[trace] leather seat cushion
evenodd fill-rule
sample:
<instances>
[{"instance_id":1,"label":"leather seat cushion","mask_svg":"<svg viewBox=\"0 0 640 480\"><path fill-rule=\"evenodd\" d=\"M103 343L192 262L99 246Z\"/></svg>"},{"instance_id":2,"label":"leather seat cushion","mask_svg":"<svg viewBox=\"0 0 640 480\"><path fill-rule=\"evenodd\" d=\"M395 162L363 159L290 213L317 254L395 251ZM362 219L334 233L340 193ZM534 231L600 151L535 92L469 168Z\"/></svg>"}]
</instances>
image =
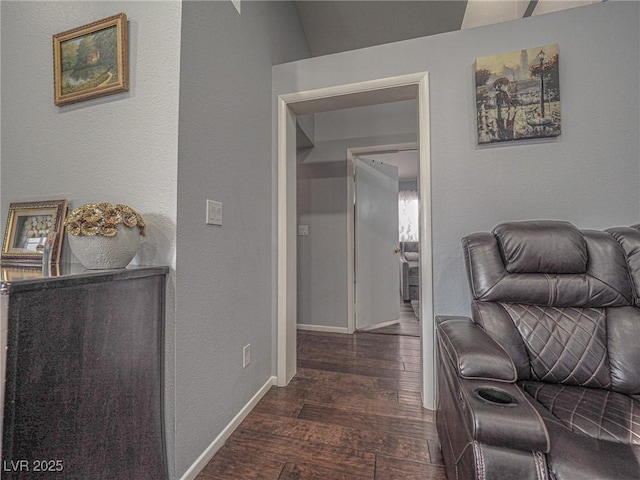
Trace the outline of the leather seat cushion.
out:
<instances>
[{"instance_id":1,"label":"leather seat cushion","mask_svg":"<svg viewBox=\"0 0 640 480\"><path fill-rule=\"evenodd\" d=\"M523 381L520 386L551 414L551 418L560 423L572 431L596 439L630 445L640 445L640 402L637 398L603 389L598 389L530 381Z\"/></svg>"}]
</instances>

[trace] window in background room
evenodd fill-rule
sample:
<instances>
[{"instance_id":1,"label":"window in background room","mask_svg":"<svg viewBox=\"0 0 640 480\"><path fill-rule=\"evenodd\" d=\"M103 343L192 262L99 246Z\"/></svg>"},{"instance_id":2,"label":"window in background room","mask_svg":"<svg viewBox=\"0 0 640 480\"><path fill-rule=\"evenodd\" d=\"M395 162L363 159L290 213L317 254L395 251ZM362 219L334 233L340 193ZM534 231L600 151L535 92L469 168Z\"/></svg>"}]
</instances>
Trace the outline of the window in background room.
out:
<instances>
[{"instance_id":1,"label":"window in background room","mask_svg":"<svg viewBox=\"0 0 640 480\"><path fill-rule=\"evenodd\" d=\"M418 232L418 192L411 190L404 190L399 192L399 241L410 241L415 242L419 241Z\"/></svg>"}]
</instances>

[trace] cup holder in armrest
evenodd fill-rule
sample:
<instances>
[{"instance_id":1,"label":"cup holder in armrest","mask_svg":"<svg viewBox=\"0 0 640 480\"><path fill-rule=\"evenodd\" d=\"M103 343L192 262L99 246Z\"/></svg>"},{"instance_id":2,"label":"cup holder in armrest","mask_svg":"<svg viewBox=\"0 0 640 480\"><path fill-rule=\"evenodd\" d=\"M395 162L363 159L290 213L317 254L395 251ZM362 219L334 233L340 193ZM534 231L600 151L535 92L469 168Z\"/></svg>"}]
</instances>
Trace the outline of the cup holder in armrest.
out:
<instances>
[{"instance_id":1,"label":"cup holder in armrest","mask_svg":"<svg viewBox=\"0 0 640 480\"><path fill-rule=\"evenodd\" d=\"M509 393L499 389L495 388L490 388L486 387L484 388L479 388L474 391L474 394L479 398L487 403L499 406L515 406L518 404L517 400L514 396Z\"/></svg>"}]
</instances>

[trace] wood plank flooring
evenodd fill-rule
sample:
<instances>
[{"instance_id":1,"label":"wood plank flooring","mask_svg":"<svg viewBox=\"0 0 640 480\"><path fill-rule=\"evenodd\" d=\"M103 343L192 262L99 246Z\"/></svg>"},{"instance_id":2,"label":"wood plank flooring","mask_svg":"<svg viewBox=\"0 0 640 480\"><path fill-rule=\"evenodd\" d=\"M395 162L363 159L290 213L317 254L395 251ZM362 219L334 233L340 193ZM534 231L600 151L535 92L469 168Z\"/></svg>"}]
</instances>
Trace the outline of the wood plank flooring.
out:
<instances>
[{"instance_id":1,"label":"wood plank flooring","mask_svg":"<svg viewBox=\"0 0 640 480\"><path fill-rule=\"evenodd\" d=\"M358 333L350 335L298 331L298 373L286 388L272 387L198 476L196 480L415 480L446 480L436 431L434 414L421 407L419 362L420 358L420 338L395 334Z\"/></svg>"}]
</instances>

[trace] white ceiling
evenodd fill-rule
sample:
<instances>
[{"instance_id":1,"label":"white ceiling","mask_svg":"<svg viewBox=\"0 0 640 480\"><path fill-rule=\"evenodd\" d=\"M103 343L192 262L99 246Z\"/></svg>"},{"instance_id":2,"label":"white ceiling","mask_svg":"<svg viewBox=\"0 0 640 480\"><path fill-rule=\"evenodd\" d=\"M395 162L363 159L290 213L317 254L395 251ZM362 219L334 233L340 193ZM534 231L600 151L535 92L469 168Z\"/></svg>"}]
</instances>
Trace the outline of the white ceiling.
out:
<instances>
[{"instance_id":1,"label":"white ceiling","mask_svg":"<svg viewBox=\"0 0 640 480\"><path fill-rule=\"evenodd\" d=\"M603 0L414 0L407 1L402 0L296 0L300 19L312 56L318 56L362 48L468 28L514 20L533 15L538 15L599 2Z\"/></svg>"}]
</instances>

